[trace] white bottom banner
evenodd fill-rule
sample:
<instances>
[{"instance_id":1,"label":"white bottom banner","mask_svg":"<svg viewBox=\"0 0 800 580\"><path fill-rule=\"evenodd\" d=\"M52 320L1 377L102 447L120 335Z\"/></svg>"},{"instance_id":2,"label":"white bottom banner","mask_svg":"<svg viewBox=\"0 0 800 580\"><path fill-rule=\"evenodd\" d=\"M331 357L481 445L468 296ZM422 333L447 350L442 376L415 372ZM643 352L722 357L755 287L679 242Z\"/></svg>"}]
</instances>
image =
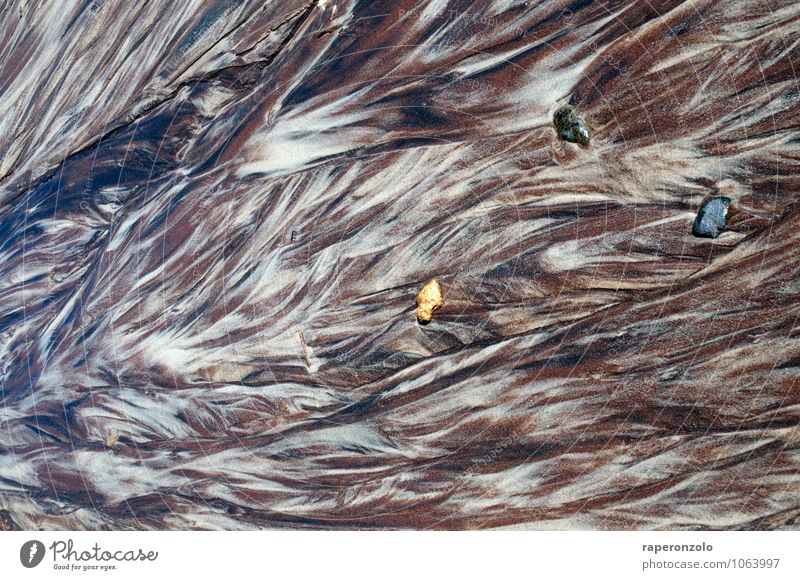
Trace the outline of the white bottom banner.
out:
<instances>
[{"instance_id":1,"label":"white bottom banner","mask_svg":"<svg viewBox=\"0 0 800 580\"><path fill-rule=\"evenodd\" d=\"M0 568L3 578L79 578L138 579L145 577L214 578L278 578L319 576L328 579L345 579L442 578L595 578L599 576L615 578L800 578L798 547L800 536L795 532L534 532L522 531L468 532L264 532L5 532L0 535Z\"/></svg>"}]
</instances>

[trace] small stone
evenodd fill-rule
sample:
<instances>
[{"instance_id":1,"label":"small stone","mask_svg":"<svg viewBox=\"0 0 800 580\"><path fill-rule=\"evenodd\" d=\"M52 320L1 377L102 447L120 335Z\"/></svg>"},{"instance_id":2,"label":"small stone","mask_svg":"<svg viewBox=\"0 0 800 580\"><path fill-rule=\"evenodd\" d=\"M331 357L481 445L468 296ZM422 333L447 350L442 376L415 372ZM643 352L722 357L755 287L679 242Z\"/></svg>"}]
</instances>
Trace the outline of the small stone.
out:
<instances>
[{"instance_id":1,"label":"small stone","mask_svg":"<svg viewBox=\"0 0 800 580\"><path fill-rule=\"evenodd\" d=\"M683 373L681 369L677 368L673 368L665 371L658 375L657 380L659 383L668 382L672 381L680 377Z\"/></svg>"},{"instance_id":2,"label":"small stone","mask_svg":"<svg viewBox=\"0 0 800 580\"><path fill-rule=\"evenodd\" d=\"M432 320L434 312L440 309L443 305L443 301L441 287L437 279L433 279L421 289L417 297L417 318L420 324L427 324Z\"/></svg>"},{"instance_id":3,"label":"small stone","mask_svg":"<svg viewBox=\"0 0 800 580\"><path fill-rule=\"evenodd\" d=\"M725 227L729 207L731 203L731 199L726 197L712 197L705 200L702 204L695 219L692 232L695 237L717 238Z\"/></svg>"},{"instance_id":4,"label":"small stone","mask_svg":"<svg viewBox=\"0 0 800 580\"><path fill-rule=\"evenodd\" d=\"M563 140L585 146L589 144L590 138L589 130L582 118L572 106L564 106L555 112L553 119L558 135Z\"/></svg>"},{"instance_id":5,"label":"small stone","mask_svg":"<svg viewBox=\"0 0 800 580\"><path fill-rule=\"evenodd\" d=\"M106 442L108 448L113 448L118 442L120 434L116 428L111 428L108 433Z\"/></svg>"},{"instance_id":6,"label":"small stone","mask_svg":"<svg viewBox=\"0 0 800 580\"><path fill-rule=\"evenodd\" d=\"M0 510L0 531L20 531L21 529L19 525L15 522L8 511L4 510Z\"/></svg>"}]
</instances>

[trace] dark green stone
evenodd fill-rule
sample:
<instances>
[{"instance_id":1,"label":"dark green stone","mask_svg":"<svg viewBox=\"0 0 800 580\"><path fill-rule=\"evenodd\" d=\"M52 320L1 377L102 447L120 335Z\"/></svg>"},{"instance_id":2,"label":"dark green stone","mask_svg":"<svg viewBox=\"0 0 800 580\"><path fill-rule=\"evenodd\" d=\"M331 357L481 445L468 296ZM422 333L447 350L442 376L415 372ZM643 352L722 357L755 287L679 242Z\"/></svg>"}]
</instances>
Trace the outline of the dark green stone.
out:
<instances>
[{"instance_id":1,"label":"dark green stone","mask_svg":"<svg viewBox=\"0 0 800 580\"><path fill-rule=\"evenodd\" d=\"M585 146L589 144L590 136L588 128L582 118L572 106L566 106L559 109L555 112L553 120L559 137L563 140Z\"/></svg>"}]
</instances>

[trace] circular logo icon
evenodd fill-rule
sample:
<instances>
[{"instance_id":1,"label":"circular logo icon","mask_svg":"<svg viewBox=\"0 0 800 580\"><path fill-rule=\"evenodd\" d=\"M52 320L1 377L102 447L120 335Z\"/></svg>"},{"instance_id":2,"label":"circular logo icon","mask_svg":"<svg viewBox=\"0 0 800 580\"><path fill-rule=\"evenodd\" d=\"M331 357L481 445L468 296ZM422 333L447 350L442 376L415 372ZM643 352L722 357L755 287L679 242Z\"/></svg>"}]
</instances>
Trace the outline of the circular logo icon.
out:
<instances>
[{"instance_id":1,"label":"circular logo icon","mask_svg":"<svg viewBox=\"0 0 800 580\"><path fill-rule=\"evenodd\" d=\"M20 550L20 560L23 566L27 568L33 568L40 564L45 555L45 547L43 543L37 540L32 540L24 543Z\"/></svg>"}]
</instances>

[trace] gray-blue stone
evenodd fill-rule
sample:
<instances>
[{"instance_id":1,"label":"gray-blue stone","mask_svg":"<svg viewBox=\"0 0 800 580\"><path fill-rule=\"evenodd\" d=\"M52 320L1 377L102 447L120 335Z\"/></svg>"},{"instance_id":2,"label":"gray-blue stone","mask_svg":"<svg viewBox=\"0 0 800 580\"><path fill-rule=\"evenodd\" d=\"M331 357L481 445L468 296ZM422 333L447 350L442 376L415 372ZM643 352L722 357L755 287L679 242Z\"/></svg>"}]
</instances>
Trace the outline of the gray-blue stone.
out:
<instances>
[{"instance_id":1,"label":"gray-blue stone","mask_svg":"<svg viewBox=\"0 0 800 580\"><path fill-rule=\"evenodd\" d=\"M731 199L726 197L712 197L705 200L702 204L695 219L692 232L694 236L698 237L715 238L724 230Z\"/></svg>"}]
</instances>

